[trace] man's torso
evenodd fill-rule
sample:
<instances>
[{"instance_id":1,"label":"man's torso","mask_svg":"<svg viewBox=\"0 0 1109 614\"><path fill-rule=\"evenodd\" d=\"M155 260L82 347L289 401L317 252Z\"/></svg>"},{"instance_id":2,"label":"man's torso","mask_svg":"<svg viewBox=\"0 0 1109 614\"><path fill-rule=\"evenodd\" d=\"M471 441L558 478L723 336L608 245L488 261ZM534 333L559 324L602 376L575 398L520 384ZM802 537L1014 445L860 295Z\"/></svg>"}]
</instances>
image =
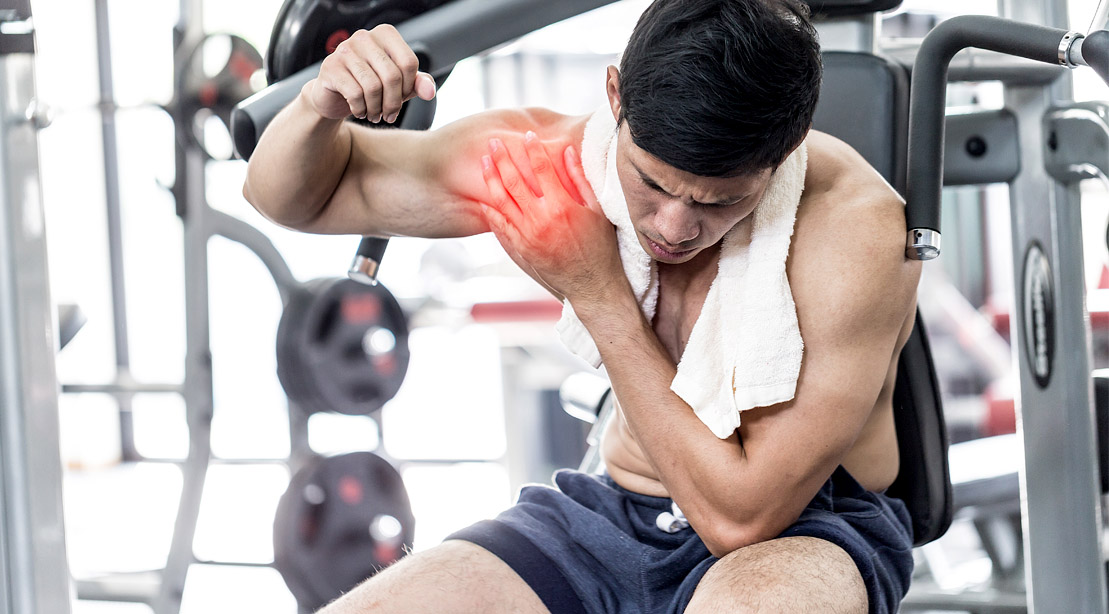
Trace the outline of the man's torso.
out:
<instances>
[{"instance_id":1,"label":"man's torso","mask_svg":"<svg viewBox=\"0 0 1109 614\"><path fill-rule=\"evenodd\" d=\"M705 251L692 261L681 265L659 265L659 295L657 311L652 323L653 329L675 364L679 362L717 271L719 249ZM888 487L896 477L899 468L897 443L892 410L892 395L899 352L911 332L915 314L915 304L905 313L895 352L889 362L885 381L859 437L840 463L868 490L879 491ZM603 439L602 450L607 470L616 482L630 490L656 496L668 496L667 491L628 427L617 402L617 416L610 423ZM828 254L828 243L806 226L813 217L806 215L806 208L835 206L834 198L809 198L803 195L798 214L797 227L791 249L787 272L791 285L821 283L819 279L806 279L795 274L794 264L798 259L835 257ZM814 134L809 140L811 161L806 189L821 194L821 183L834 180L824 175L832 171L820 163L821 156L832 154L822 151L829 137ZM798 302L797 311L819 312L821 306ZM880 182L875 173L872 180L864 172L863 179ZM745 428L741 425L738 436L742 442ZM748 411L757 413L760 407ZM903 229L891 228L892 233Z\"/></svg>"}]
</instances>

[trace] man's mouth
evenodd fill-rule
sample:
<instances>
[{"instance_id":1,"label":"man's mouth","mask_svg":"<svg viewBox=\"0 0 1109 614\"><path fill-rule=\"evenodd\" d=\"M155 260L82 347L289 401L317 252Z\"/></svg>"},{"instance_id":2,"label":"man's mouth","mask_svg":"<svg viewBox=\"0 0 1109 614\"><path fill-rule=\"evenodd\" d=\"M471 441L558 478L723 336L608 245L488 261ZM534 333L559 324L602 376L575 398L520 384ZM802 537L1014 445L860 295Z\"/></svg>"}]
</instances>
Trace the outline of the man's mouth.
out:
<instances>
[{"instance_id":1,"label":"man's mouth","mask_svg":"<svg viewBox=\"0 0 1109 614\"><path fill-rule=\"evenodd\" d=\"M673 249L668 246L661 245L648 238L647 241L654 253L661 258L674 259L684 257L693 251L692 249L682 250Z\"/></svg>"}]
</instances>

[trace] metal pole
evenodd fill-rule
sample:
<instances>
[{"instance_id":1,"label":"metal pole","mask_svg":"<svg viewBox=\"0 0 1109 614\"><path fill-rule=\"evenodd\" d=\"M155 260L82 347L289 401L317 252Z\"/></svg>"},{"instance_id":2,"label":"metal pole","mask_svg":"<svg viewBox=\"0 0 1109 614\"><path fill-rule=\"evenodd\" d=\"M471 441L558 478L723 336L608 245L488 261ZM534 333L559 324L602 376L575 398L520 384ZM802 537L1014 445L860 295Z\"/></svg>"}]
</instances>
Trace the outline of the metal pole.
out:
<instances>
[{"instance_id":1,"label":"metal pole","mask_svg":"<svg viewBox=\"0 0 1109 614\"><path fill-rule=\"evenodd\" d=\"M129 379L129 345L121 214L121 201L119 181L118 148L111 50L111 44L107 0L95 0L95 12L99 89L105 196L106 205L115 355L117 370L116 381ZM125 396L118 396L122 461L135 461L141 458L135 447L133 427L132 398Z\"/></svg>"},{"instance_id":2,"label":"metal pole","mask_svg":"<svg viewBox=\"0 0 1109 614\"><path fill-rule=\"evenodd\" d=\"M1091 21L1091 25L1087 33L1091 33L1097 30L1106 29L1109 24L1109 0L1101 0Z\"/></svg>"},{"instance_id":3,"label":"metal pole","mask_svg":"<svg viewBox=\"0 0 1109 614\"><path fill-rule=\"evenodd\" d=\"M1024 442L1025 466L1021 474L1021 500L1029 611L1035 613L1072 612L1103 614L1107 611L1106 577L1101 545L1102 524L1095 419L1092 405L1090 332L1084 287L1080 200L1077 184L1065 185L1054 180L1045 169L1045 153L1051 140L1044 127L1044 118L1054 106L1072 99L1072 78L1068 72L1046 87L1006 87L1005 104L1018 118L1023 171L1010 185L1014 279L1014 316L1011 326L1014 362L1021 376L1018 403L1018 430ZM1002 0L1002 16L1023 22L1063 28L1068 24L1066 1Z\"/></svg>"},{"instance_id":4,"label":"metal pole","mask_svg":"<svg viewBox=\"0 0 1109 614\"><path fill-rule=\"evenodd\" d=\"M37 129L46 123L35 101L33 29L29 2L0 0L0 93L0 208L0 612L7 614L67 614L70 610L69 576L65 548L61 495L62 474L58 437L58 388L55 363L57 341L49 282L38 160Z\"/></svg>"},{"instance_id":5,"label":"metal pole","mask_svg":"<svg viewBox=\"0 0 1109 614\"><path fill-rule=\"evenodd\" d=\"M193 548L202 495L211 454L211 423L214 406L212 367L209 332L208 279L207 246L211 234L206 214L209 210L205 198L206 155L183 134L192 128L178 110L173 113L177 134L176 161L177 174L173 192L177 202L177 211L184 224L184 266L186 313L186 353L184 397L189 435L189 454L182 468L182 487L170 550L162 575L159 593L152 606L156 614L175 614L179 612L188 569L196 560ZM202 0L181 0L179 21L174 30L175 53L202 34Z\"/></svg>"}]
</instances>

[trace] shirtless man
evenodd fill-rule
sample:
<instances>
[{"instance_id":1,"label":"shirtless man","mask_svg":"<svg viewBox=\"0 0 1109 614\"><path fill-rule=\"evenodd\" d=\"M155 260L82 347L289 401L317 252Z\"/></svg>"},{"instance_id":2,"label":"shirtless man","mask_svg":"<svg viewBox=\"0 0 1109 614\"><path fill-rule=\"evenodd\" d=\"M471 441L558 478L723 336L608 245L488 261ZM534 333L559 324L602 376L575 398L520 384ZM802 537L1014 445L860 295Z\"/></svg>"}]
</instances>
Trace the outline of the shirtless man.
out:
<instances>
[{"instance_id":1,"label":"shirtless man","mask_svg":"<svg viewBox=\"0 0 1109 614\"><path fill-rule=\"evenodd\" d=\"M833 137L809 130L820 79L819 52L804 10L790 0L657 0L640 20L619 68L609 67L606 84L611 111L619 121L617 166L638 240L659 266L658 312L650 322L642 315L620 263L613 225L598 212L578 159L586 118L535 109L486 111L431 132L366 129L343 121L349 115L394 122L404 99L434 96L434 84L396 31L387 25L354 35L323 63L320 73L270 125L251 160L244 195L259 211L278 224L308 232L457 238L493 230L515 262L559 297L567 298L600 349L620 410L602 442L607 475L557 474L558 489L527 487L518 506L427 551L407 557L326 608L328 614L375 612L893 612L907 589L911 568L911 528L902 502L882 494L900 470L891 401L898 355L913 326L919 264L903 257L904 203L856 152ZM741 428L719 440L668 387L716 272L721 238L753 212L778 164L807 137L808 170L786 267L805 348L795 399L744 412ZM690 525L668 534L653 524L673 500Z\"/></svg>"}]
</instances>

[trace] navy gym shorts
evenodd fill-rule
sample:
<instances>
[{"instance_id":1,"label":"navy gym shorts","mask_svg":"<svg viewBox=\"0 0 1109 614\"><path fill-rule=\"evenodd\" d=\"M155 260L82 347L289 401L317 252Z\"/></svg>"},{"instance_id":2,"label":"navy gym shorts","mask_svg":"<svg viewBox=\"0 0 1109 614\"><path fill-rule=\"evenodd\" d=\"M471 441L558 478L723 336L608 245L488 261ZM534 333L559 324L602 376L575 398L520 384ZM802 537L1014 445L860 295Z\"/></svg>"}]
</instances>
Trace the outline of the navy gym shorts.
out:
<instances>
[{"instance_id":1,"label":"navy gym shorts","mask_svg":"<svg viewBox=\"0 0 1109 614\"><path fill-rule=\"evenodd\" d=\"M683 613L700 579L716 560L690 527L669 534L655 526L659 513L671 510L671 500L634 493L617 485L607 474L591 475L563 469L553 476L557 488L535 485L522 488L517 504L492 520L481 521L446 538L469 541L487 549L509 564L535 591L552 614L645 613ZM913 567L911 524L906 508L900 500L866 490L840 466L794 523L780 537L809 536L827 540L842 547L857 564L867 589L871 614L894 613L908 589Z\"/></svg>"}]
</instances>

